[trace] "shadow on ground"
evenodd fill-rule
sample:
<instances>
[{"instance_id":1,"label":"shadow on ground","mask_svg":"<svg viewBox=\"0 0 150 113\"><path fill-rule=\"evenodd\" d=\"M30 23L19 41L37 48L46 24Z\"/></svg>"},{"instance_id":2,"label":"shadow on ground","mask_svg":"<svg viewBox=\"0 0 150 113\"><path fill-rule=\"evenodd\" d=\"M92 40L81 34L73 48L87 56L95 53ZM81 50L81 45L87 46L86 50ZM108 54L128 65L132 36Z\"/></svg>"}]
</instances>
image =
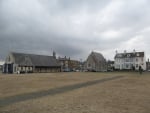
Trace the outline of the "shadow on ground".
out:
<instances>
[{"instance_id":1,"label":"shadow on ground","mask_svg":"<svg viewBox=\"0 0 150 113\"><path fill-rule=\"evenodd\" d=\"M65 86L53 89L46 90L42 91L29 93L17 95L13 96L7 97L0 99L0 107L4 107L9 105L15 103L28 100L33 99L35 99L40 98L45 96L54 95L67 92L70 91L84 87L85 87L96 84L101 83L112 80L124 77L122 76L116 76L114 77L101 79L99 80L90 81L83 83L76 84L67 86Z\"/></svg>"}]
</instances>

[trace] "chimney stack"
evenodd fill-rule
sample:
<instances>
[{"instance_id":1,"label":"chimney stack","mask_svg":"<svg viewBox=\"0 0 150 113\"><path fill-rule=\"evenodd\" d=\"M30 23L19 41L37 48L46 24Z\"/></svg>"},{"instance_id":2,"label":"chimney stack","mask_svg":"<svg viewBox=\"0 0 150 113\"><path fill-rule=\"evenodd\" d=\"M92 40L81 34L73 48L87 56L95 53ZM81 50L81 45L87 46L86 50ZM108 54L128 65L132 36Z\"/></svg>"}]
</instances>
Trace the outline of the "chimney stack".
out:
<instances>
[{"instance_id":1,"label":"chimney stack","mask_svg":"<svg viewBox=\"0 0 150 113\"><path fill-rule=\"evenodd\" d=\"M117 55L118 53L117 49L116 51L115 51Z\"/></svg>"},{"instance_id":2,"label":"chimney stack","mask_svg":"<svg viewBox=\"0 0 150 113\"><path fill-rule=\"evenodd\" d=\"M57 59L56 58L56 54L54 50L53 52L53 58Z\"/></svg>"},{"instance_id":3,"label":"chimney stack","mask_svg":"<svg viewBox=\"0 0 150 113\"><path fill-rule=\"evenodd\" d=\"M128 51L124 50L124 54L125 53Z\"/></svg>"}]
</instances>

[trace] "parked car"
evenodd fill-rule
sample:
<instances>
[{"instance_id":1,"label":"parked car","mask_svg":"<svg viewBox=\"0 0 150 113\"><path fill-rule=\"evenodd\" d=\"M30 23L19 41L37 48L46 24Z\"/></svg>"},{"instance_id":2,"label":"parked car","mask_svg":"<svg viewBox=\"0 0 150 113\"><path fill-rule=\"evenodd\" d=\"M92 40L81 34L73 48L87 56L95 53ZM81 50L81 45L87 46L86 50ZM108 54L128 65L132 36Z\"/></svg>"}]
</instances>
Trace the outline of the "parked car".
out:
<instances>
[{"instance_id":1,"label":"parked car","mask_svg":"<svg viewBox=\"0 0 150 113\"><path fill-rule=\"evenodd\" d=\"M107 72L113 72L113 69L107 69Z\"/></svg>"},{"instance_id":2,"label":"parked car","mask_svg":"<svg viewBox=\"0 0 150 113\"><path fill-rule=\"evenodd\" d=\"M81 70L76 70L76 72L79 72Z\"/></svg>"}]
</instances>

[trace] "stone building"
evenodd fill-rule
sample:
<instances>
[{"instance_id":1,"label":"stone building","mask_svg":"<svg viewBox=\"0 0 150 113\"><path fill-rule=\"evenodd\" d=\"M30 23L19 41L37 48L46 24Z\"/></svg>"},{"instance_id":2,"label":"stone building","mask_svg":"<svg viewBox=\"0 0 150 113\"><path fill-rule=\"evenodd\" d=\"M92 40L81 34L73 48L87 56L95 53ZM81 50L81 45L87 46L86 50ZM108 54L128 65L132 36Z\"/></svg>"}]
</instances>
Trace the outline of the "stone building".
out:
<instances>
[{"instance_id":1,"label":"stone building","mask_svg":"<svg viewBox=\"0 0 150 113\"><path fill-rule=\"evenodd\" d=\"M106 71L107 69L107 65L106 60L101 53L93 52L91 52L87 59L85 64L85 68L89 71L93 71L97 72L102 71Z\"/></svg>"},{"instance_id":2,"label":"stone building","mask_svg":"<svg viewBox=\"0 0 150 113\"><path fill-rule=\"evenodd\" d=\"M65 55L65 57L59 57L58 59L61 65L61 70L62 72L66 72L73 71L80 68L80 62L76 60L71 60L70 57L68 59Z\"/></svg>"},{"instance_id":3,"label":"stone building","mask_svg":"<svg viewBox=\"0 0 150 113\"><path fill-rule=\"evenodd\" d=\"M5 61L4 68L4 73L27 73L34 72L38 73L43 72L43 73L48 72L59 72L61 71L61 67L59 63L56 59L56 57L54 53L53 52L53 56L36 55L34 54L19 53L11 52L7 57Z\"/></svg>"}]
</instances>

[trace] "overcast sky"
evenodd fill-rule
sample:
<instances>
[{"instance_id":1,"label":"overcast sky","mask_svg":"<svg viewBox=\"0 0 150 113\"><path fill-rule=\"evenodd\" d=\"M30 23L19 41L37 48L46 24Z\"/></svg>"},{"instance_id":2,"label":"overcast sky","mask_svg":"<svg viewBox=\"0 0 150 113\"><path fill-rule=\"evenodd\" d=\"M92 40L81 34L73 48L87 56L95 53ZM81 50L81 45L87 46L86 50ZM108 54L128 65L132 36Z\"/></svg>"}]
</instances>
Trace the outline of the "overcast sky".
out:
<instances>
[{"instance_id":1,"label":"overcast sky","mask_svg":"<svg viewBox=\"0 0 150 113\"><path fill-rule=\"evenodd\" d=\"M150 17L150 0L0 0L0 59L4 59L7 54L11 51L31 53L51 55L53 50L56 52L57 56L65 56L70 57L78 60L80 59L85 60L91 51L96 51L102 53L106 59L110 59L113 60L115 53L115 51L122 52L126 49L129 53L134 49L137 51L146 51L146 58L150 57Z\"/></svg>"}]
</instances>

